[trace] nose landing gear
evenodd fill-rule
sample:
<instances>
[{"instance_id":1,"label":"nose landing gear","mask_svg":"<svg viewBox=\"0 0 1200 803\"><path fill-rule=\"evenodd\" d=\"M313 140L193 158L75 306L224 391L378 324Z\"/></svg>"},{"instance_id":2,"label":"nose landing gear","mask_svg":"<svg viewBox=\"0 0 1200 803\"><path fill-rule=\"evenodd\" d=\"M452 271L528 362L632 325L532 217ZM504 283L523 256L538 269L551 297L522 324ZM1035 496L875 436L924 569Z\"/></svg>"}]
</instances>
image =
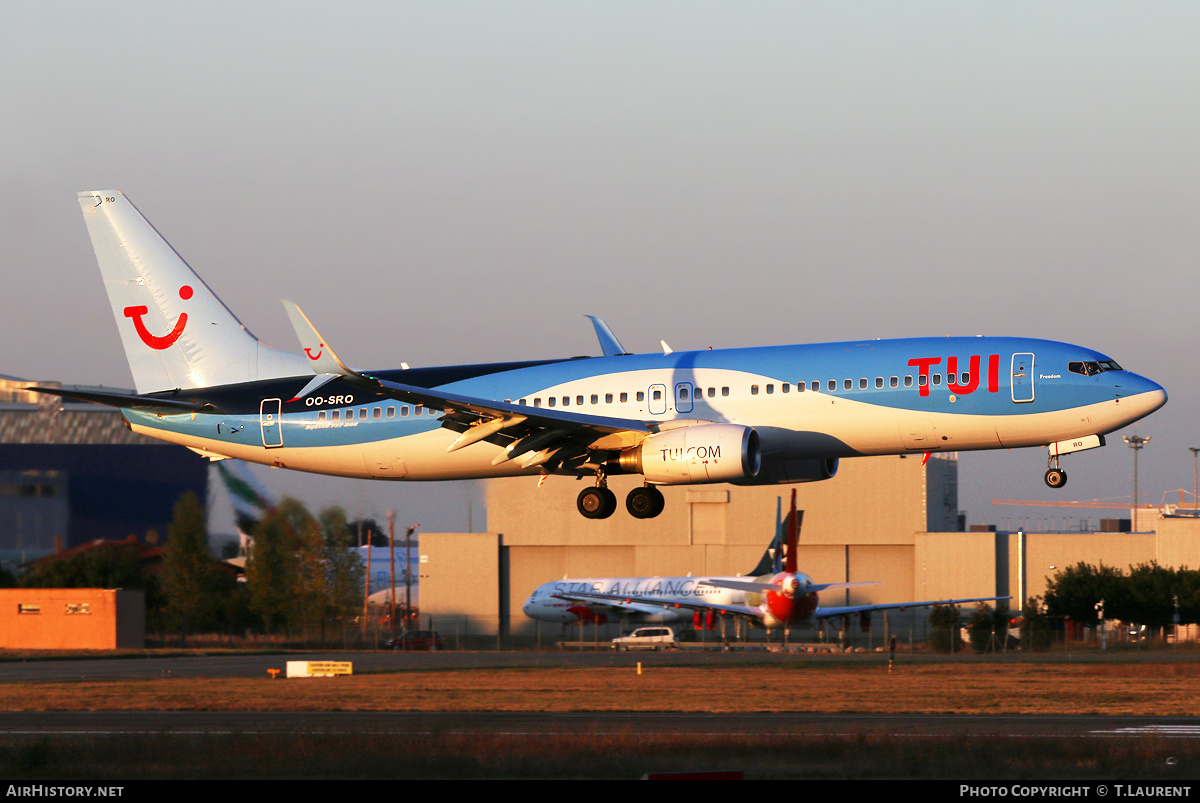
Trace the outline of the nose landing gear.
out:
<instances>
[{"instance_id":1,"label":"nose landing gear","mask_svg":"<svg viewBox=\"0 0 1200 803\"><path fill-rule=\"evenodd\" d=\"M1058 455L1054 454L1049 459L1049 465L1044 477L1044 481L1047 486L1051 488L1056 489L1063 487L1067 482L1067 473L1058 466Z\"/></svg>"},{"instance_id":2,"label":"nose landing gear","mask_svg":"<svg viewBox=\"0 0 1200 803\"><path fill-rule=\"evenodd\" d=\"M1048 487L1057 489L1065 486L1067 479L1067 475L1065 471L1057 468L1051 468L1046 471L1044 478L1045 483Z\"/></svg>"}]
</instances>

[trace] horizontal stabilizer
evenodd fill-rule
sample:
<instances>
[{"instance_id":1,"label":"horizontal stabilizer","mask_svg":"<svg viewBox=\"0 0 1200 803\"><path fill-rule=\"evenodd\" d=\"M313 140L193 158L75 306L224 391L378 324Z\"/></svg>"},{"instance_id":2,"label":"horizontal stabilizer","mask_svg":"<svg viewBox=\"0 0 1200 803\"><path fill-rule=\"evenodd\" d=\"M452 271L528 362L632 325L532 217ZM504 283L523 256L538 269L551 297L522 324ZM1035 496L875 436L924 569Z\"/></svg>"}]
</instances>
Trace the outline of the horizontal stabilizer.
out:
<instances>
[{"instance_id":1,"label":"horizontal stabilizer","mask_svg":"<svg viewBox=\"0 0 1200 803\"><path fill-rule=\"evenodd\" d=\"M212 404L135 394L125 394L97 389L77 388L55 388L30 386L25 389L73 400L95 403L118 408L134 409L165 414L183 414L203 411L218 412Z\"/></svg>"}]
</instances>

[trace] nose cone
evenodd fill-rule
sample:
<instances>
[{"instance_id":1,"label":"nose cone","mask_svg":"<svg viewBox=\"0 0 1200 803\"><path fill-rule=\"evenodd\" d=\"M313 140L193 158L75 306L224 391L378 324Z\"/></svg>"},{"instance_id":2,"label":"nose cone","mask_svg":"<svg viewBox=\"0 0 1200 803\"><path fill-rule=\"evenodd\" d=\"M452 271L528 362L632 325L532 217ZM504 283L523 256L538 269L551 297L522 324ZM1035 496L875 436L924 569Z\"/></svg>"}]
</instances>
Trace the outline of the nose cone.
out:
<instances>
[{"instance_id":1,"label":"nose cone","mask_svg":"<svg viewBox=\"0 0 1200 803\"><path fill-rule=\"evenodd\" d=\"M1119 402L1129 422L1133 422L1150 414L1160 408L1167 402L1168 396L1166 391L1162 386L1150 379L1134 374L1128 374L1119 381L1117 388Z\"/></svg>"}]
</instances>

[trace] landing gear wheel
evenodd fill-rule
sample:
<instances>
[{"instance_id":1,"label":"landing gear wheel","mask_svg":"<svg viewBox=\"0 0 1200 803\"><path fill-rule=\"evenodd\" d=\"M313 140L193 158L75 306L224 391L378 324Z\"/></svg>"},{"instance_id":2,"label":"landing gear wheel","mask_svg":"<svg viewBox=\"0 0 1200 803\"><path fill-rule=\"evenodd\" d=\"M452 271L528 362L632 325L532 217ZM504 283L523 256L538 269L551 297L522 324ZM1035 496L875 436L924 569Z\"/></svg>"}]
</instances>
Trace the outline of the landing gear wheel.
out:
<instances>
[{"instance_id":1,"label":"landing gear wheel","mask_svg":"<svg viewBox=\"0 0 1200 803\"><path fill-rule=\"evenodd\" d=\"M665 500L661 492L655 486L645 486L631 490L627 496L626 507L629 513L634 517L640 519L647 519L656 517L664 510Z\"/></svg>"},{"instance_id":2,"label":"landing gear wheel","mask_svg":"<svg viewBox=\"0 0 1200 803\"><path fill-rule=\"evenodd\" d=\"M1067 482L1067 475L1065 471L1055 468L1047 469L1044 479L1045 483L1048 487L1057 489L1063 487Z\"/></svg>"},{"instance_id":3,"label":"landing gear wheel","mask_svg":"<svg viewBox=\"0 0 1200 803\"><path fill-rule=\"evenodd\" d=\"M577 499L577 508L584 517L591 519L604 519L612 515L616 508L617 502L615 494L606 487L589 487L580 492Z\"/></svg>"}]
</instances>

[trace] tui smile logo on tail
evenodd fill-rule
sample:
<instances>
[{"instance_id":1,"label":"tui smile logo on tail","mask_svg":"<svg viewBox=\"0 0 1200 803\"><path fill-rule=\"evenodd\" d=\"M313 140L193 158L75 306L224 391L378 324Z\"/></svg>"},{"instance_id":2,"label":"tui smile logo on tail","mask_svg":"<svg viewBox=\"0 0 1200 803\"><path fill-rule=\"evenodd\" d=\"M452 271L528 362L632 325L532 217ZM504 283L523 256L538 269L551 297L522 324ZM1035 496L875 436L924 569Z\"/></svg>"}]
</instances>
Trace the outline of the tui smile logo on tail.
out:
<instances>
[{"instance_id":1,"label":"tui smile logo on tail","mask_svg":"<svg viewBox=\"0 0 1200 803\"><path fill-rule=\"evenodd\" d=\"M178 339L184 330L188 318L187 313L181 313L174 327L166 335L158 336L154 335L146 328L143 317L148 311L147 306L130 306L123 309L125 316L132 319L137 333L144 343L151 348L158 350L164 350L172 346ZM192 297L193 291L190 286L185 285L180 288L179 293L180 298L186 301Z\"/></svg>"}]
</instances>

